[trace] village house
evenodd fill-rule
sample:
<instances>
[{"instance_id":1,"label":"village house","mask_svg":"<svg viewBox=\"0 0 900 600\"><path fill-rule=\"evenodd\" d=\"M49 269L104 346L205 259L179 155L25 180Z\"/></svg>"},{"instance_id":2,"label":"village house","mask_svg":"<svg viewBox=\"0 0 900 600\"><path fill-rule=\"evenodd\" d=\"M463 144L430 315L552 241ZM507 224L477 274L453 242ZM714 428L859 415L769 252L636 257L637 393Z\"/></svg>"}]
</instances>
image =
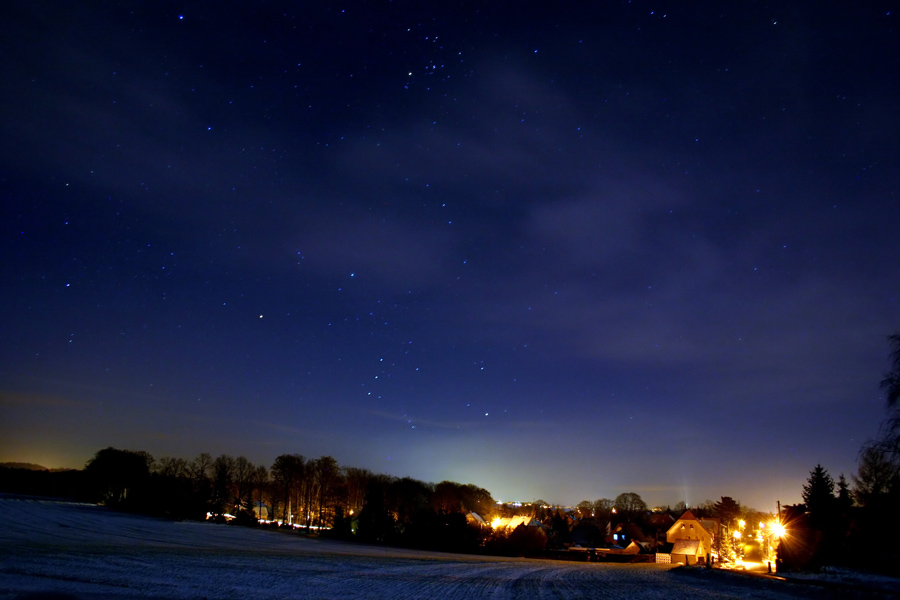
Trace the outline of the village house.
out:
<instances>
[{"instance_id":1,"label":"village house","mask_svg":"<svg viewBox=\"0 0 900 600\"><path fill-rule=\"evenodd\" d=\"M673 544L671 552L671 562L690 565L697 564L706 564L710 559L712 548L712 534L688 509L681 516L668 530L666 534L666 542Z\"/></svg>"}]
</instances>

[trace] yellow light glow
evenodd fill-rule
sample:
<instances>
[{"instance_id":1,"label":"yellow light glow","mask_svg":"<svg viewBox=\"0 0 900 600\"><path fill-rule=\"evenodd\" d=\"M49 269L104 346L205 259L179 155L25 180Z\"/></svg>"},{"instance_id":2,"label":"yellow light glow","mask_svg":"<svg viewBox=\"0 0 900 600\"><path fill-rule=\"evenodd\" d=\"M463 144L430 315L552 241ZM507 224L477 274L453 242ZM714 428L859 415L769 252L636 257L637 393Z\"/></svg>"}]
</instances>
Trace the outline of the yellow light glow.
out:
<instances>
[{"instance_id":1,"label":"yellow light glow","mask_svg":"<svg viewBox=\"0 0 900 600\"><path fill-rule=\"evenodd\" d=\"M498 517L494 519L493 519L491 523L492 528L496 529L496 528L500 527L502 523L502 519Z\"/></svg>"},{"instance_id":2,"label":"yellow light glow","mask_svg":"<svg viewBox=\"0 0 900 600\"><path fill-rule=\"evenodd\" d=\"M744 520L742 518L739 522L739 526L741 530L742 529L744 528L746 524Z\"/></svg>"},{"instance_id":3,"label":"yellow light glow","mask_svg":"<svg viewBox=\"0 0 900 600\"><path fill-rule=\"evenodd\" d=\"M781 524L776 522L772 526L773 535L778 538L780 538L784 536L786 532L785 527Z\"/></svg>"},{"instance_id":4,"label":"yellow light glow","mask_svg":"<svg viewBox=\"0 0 900 600\"><path fill-rule=\"evenodd\" d=\"M733 537L738 540L741 539L742 535L740 531L736 530L733 533Z\"/></svg>"}]
</instances>

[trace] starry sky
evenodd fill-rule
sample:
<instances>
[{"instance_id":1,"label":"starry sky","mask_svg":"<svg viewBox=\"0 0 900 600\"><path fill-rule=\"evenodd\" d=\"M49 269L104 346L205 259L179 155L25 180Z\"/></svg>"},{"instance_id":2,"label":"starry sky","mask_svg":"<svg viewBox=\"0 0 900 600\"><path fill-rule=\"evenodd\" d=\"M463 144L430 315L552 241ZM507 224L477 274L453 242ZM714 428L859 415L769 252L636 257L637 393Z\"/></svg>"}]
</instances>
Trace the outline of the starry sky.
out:
<instances>
[{"instance_id":1,"label":"starry sky","mask_svg":"<svg viewBox=\"0 0 900 600\"><path fill-rule=\"evenodd\" d=\"M799 501L801 486L816 463L850 478L861 444L875 435L885 411L878 384L888 366L887 335L900 329L900 51L897 3L770 6L623 0L582 5L377 2L22 2L1 8L0 181L0 460L79 467L103 446L146 450L156 457L227 453L269 465L278 454L332 455L340 464L435 482L446 479L483 486L498 499L570 503L637 491L650 504L698 503L727 494L759 510Z\"/></svg>"}]
</instances>

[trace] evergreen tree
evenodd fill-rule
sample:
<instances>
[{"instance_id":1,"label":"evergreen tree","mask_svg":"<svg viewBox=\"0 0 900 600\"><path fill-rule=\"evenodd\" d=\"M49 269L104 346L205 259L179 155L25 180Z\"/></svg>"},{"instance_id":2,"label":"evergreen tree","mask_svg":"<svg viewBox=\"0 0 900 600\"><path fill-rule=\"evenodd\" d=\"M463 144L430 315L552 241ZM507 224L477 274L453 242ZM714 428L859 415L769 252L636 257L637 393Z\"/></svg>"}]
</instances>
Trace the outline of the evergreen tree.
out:
<instances>
[{"instance_id":1,"label":"evergreen tree","mask_svg":"<svg viewBox=\"0 0 900 600\"><path fill-rule=\"evenodd\" d=\"M853 497L849 487L849 485L843 473L842 472L837 483L837 504L841 514L847 514L853 505Z\"/></svg>"},{"instance_id":2,"label":"evergreen tree","mask_svg":"<svg viewBox=\"0 0 900 600\"><path fill-rule=\"evenodd\" d=\"M835 502L834 489L835 485L833 480L826 470L818 463L815 468L810 472L810 476L803 488L802 496L813 526L823 526L832 514Z\"/></svg>"},{"instance_id":3,"label":"evergreen tree","mask_svg":"<svg viewBox=\"0 0 900 600\"><path fill-rule=\"evenodd\" d=\"M730 497L723 496L720 501L715 503L714 510L714 515L721 519L723 524L727 527L732 528L735 522L742 513L741 505Z\"/></svg>"},{"instance_id":4,"label":"evergreen tree","mask_svg":"<svg viewBox=\"0 0 900 600\"><path fill-rule=\"evenodd\" d=\"M808 481L803 487L802 495L808 516L809 529L804 543L808 545L811 552L811 560L813 565L832 564L837 559L841 548L841 541L844 537L845 531L841 531L842 525L837 513L837 499L834 493L835 485L833 479L821 465L817 464L810 474ZM797 537L802 540L802 535Z\"/></svg>"}]
</instances>

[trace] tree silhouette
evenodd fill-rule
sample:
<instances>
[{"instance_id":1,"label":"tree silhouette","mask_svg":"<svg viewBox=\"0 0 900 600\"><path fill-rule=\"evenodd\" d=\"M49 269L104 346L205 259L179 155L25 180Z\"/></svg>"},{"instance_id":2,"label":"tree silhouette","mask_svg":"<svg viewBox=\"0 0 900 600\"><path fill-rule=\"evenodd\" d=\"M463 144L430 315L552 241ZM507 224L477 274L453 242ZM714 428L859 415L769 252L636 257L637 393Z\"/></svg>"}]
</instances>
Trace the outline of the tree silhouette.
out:
<instances>
[{"instance_id":1,"label":"tree silhouette","mask_svg":"<svg viewBox=\"0 0 900 600\"><path fill-rule=\"evenodd\" d=\"M222 454L212 462L213 482L212 497L211 501L213 512L219 515L233 511L235 499L233 491L233 485L235 466L235 462L234 458L228 455Z\"/></svg>"},{"instance_id":2,"label":"tree silhouette","mask_svg":"<svg viewBox=\"0 0 900 600\"><path fill-rule=\"evenodd\" d=\"M388 542L392 541L396 532L396 524L393 514L386 508L385 499L386 488L390 484L386 476L372 478L367 485L364 504L359 516L358 527L358 535L361 540L369 542Z\"/></svg>"},{"instance_id":3,"label":"tree silhouette","mask_svg":"<svg viewBox=\"0 0 900 600\"><path fill-rule=\"evenodd\" d=\"M298 508L301 483L306 475L306 461L302 455L296 454L285 454L277 457L272 465L271 470L275 484L281 495L282 505L282 522L289 525L294 522L293 515L297 512Z\"/></svg>"},{"instance_id":4,"label":"tree silhouette","mask_svg":"<svg viewBox=\"0 0 900 600\"><path fill-rule=\"evenodd\" d=\"M594 501L593 504L593 510L596 516L602 516L608 519L615 504L614 500L606 498L602 498Z\"/></svg>"},{"instance_id":5,"label":"tree silhouette","mask_svg":"<svg viewBox=\"0 0 900 600\"><path fill-rule=\"evenodd\" d=\"M116 506L124 504L132 492L148 480L153 459L148 453L140 451L121 450L109 447L97 452L91 460L86 464L85 471L94 488L99 502L112 506Z\"/></svg>"},{"instance_id":6,"label":"tree silhouette","mask_svg":"<svg viewBox=\"0 0 900 600\"><path fill-rule=\"evenodd\" d=\"M885 393L889 408L900 408L900 333L895 333L887 337L890 347L891 369L885 374L885 378L881 383L881 387Z\"/></svg>"},{"instance_id":7,"label":"tree silhouette","mask_svg":"<svg viewBox=\"0 0 900 600\"><path fill-rule=\"evenodd\" d=\"M481 516L486 518L492 513L496 504L491 494L485 489L472 484L457 484L460 491L460 496L462 504L460 513L476 512Z\"/></svg>"},{"instance_id":8,"label":"tree silhouette","mask_svg":"<svg viewBox=\"0 0 900 600\"><path fill-rule=\"evenodd\" d=\"M432 505L435 511L440 512L458 512L463 510L462 492L458 483L445 480L437 484L432 493Z\"/></svg>"},{"instance_id":9,"label":"tree silhouette","mask_svg":"<svg viewBox=\"0 0 900 600\"><path fill-rule=\"evenodd\" d=\"M342 471L336 460L329 456L323 456L312 462L311 467L312 480L314 493L311 495L312 505L308 511L309 519L307 526L311 525L311 519L315 519L316 527L326 527L332 524L334 512L334 501L338 495L340 487L344 480Z\"/></svg>"},{"instance_id":10,"label":"tree silhouette","mask_svg":"<svg viewBox=\"0 0 900 600\"><path fill-rule=\"evenodd\" d=\"M240 509L252 511L252 494L256 467L244 456L238 456L233 463L233 493L236 504Z\"/></svg>"},{"instance_id":11,"label":"tree silhouette","mask_svg":"<svg viewBox=\"0 0 900 600\"><path fill-rule=\"evenodd\" d=\"M730 529L734 527L734 522L741 516L742 509L739 503L732 498L727 496L722 496L720 501L715 503L714 508L714 514L722 520L722 524Z\"/></svg>"},{"instance_id":12,"label":"tree silhouette","mask_svg":"<svg viewBox=\"0 0 900 600\"><path fill-rule=\"evenodd\" d=\"M840 548L841 533L840 524L837 514L838 503L835 493L835 482L828 472L818 463L811 472L807 482L803 485L802 496L808 517L809 528L805 533L797 529L797 539L808 545L811 552L810 557L812 564L827 564L834 560Z\"/></svg>"},{"instance_id":13,"label":"tree silhouette","mask_svg":"<svg viewBox=\"0 0 900 600\"><path fill-rule=\"evenodd\" d=\"M868 446L862 451L859 462L858 473L852 476L854 484L854 496L859 505L863 507L870 507L877 504L888 495L895 478L895 468L879 448L872 446Z\"/></svg>"},{"instance_id":14,"label":"tree silhouette","mask_svg":"<svg viewBox=\"0 0 900 600\"><path fill-rule=\"evenodd\" d=\"M577 504L576 509L578 513L579 518L589 518L593 516L593 503L588 500L583 500Z\"/></svg>"},{"instance_id":15,"label":"tree silhouette","mask_svg":"<svg viewBox=\"0 0 900 600\"><path fill-rule=\"evenodd\" d=\"M373 480L374 474L367 469L352 467L345 468L346 488L347 492L346 496L347 507L351 515L358 514L364 504L366 489L369 481Z\"/></svg>"},{"instance_id":16,"label":"tree silhouette","mask_svg":"<svg viewBox=\"0 0 900 600\"><path fill-rule=\"evenodd\" d=\"M632 521L640 514L646 511L648 507L639 494L632 492L619 494L615 499L614 506L621 520L628 521Z\"/></svg>"},{"instance_id":17,"label":"tree silhouette","mask_svg":"<svg viewBox=\"0 0 900 600\"><path fill-rule=\"evenodd\" d=\"M883 422L880 439L870 444L877 446L894 465L895 470L900 471L900 333L896 333L888 337L890 348L890 357L891 367L879 385L885 393L888 411L888 418Z\"/></svg>"},{"instance_id":18,"label":"tree silhouette","mask_svg":"<svg viewBox=\"0 0 900 600\"><path fill-rule=\"evenodd\" d=\"M210 475L212 471L213 460L210 454L206 453L201 453L188 464L188 475L190 478L194 495L193 501L197 513L203 515L211 510L212 488L212 483L210 479Z\"/></svg>"},{"instance_id":19,"label":"tree silhouette","mask_svg":"<svg viewBox=\"0 0 900 600\"><path fill-rule=\"evenodd\" d=\"M839 510L843 513L848 513L853 504L853 496L848 483L843 473L842 472L836 485L837 493L837 501Z\"/></svg>"},{"instance_id":20,"label":"tree silhouette","mask_svg":"<svg viewBox=\"0 0 900 600\"><path fill-rule=\"evenodd\" d=\"M822 532L828 538L832 537L832 531L835 525L834 518L836 506L836 498L834 492L835 485L833 479L821 465L817 464L815 468L810 472L810 476L807 482L803 487L802 495L809 517L810 524L813 528ZM823 554L827 555L828 547L823 547Z\"/></svg>"}]
</instances>

